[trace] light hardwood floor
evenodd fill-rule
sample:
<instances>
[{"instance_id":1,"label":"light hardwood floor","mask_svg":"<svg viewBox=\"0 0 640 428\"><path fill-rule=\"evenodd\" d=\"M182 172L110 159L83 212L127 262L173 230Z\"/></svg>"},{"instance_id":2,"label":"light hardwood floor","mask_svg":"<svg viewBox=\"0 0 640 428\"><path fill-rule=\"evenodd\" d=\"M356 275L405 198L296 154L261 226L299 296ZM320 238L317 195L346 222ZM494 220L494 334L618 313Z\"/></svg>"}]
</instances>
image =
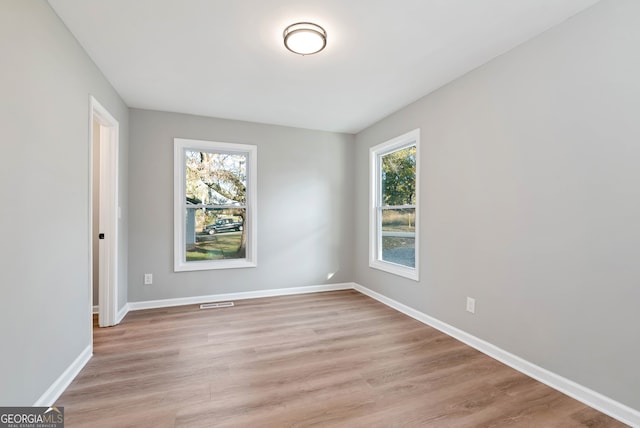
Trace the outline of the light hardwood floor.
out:
<instances>
[{"instance_id":1,"label":"light hardwood floor","mask_svg":"<svg viewBox=\"0 0 640 428\"><path fill-rule=\"evenodd\" d=\"M314 294L236 301L233 308L199 310L196 305L131 312L119 326L103 329L94 327L94 356L56 404L65 407L66 427L305 427L309 426L380 427L620 427L624 425L540 383L425 325L393 310L355 291L340 291Z\"/></svg>"}]
</instances>

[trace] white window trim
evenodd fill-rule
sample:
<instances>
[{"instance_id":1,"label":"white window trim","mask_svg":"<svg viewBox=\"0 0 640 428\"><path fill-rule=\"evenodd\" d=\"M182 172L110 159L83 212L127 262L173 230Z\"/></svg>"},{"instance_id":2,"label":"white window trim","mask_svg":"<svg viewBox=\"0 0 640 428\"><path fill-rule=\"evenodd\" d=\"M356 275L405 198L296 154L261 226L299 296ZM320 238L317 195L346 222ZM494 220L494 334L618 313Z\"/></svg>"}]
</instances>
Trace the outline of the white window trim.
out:
<instances>
[{"instance_id":1,"label":"white window trim","mask_svg":"<svg viewBox=\"0 0 640 428\"><path fill-rule=\"evenodd\" d=\"M221 269L257 267L257 146L253 145L175 138L174 143L174 272ZM185 173L185 162L184 155L185 149L204 151L237 152L246 153L248 157L247 166L247 173L246 230L247 235L246 240L247 244L245 258L237 259L202 261L186 261L185 234L186 214L184 208L184 202L186 198Z\"/></svg>"},{"instance_id":2,"label":"white window trim","mask_svg":"<svg viewBox=\"0 0 640 428\"><path fill-rule=\"evenodd\" d=\"M370 193L369 204L370 208L369 221L369 267L414 280L419 282L419 217L419 210L420 138L420 129L415 129L405 134L370 148ZM381 189L380 158L385 155L411 145L416 145L416 196L415 209L416 213L415 226L415 268L405 266L381 260L381 235L379 231L378 206L380 202Z\"/></svg>"}]
</instances>

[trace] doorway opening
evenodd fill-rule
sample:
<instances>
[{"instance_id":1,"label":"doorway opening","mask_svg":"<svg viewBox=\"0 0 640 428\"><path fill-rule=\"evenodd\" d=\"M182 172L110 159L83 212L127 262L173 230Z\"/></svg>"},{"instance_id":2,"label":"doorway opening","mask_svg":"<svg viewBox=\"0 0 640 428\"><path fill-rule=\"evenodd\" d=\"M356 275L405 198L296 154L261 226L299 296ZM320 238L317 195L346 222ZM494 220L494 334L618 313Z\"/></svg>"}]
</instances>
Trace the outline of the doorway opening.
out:
<instances>
[{"instance_id":1,"label":"doorway opening","mask_svg":"<svg viewBox=\"0 0 640 428\"><path fill-rule=\"evenodd\" d=\"M117 171L119 132L119 123L95 98L91 96L90 109L90 172L91 180L90 195L90 228L91 232L90 253L91 307L98 306L98 326L103 327L117 325L118 251L118 221L119 217Z\"/></svg>"}]
</instances>

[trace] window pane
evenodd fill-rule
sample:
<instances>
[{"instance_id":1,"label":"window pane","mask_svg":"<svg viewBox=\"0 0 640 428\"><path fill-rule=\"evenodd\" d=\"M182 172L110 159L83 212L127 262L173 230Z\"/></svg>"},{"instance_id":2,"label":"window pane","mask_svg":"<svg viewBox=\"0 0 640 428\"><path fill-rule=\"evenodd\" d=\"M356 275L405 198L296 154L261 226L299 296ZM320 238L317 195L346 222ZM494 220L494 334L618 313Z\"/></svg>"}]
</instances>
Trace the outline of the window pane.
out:
<instances>
[{"instance_id":1,"label":"window pane","mask_svg":"<svg viewBox=\"0 0 640 428\"><path fill-rule=\"evenodd\" d=\"M408 209L381 209L382 233L381 239L382 249L382 260L393 263L413 268L415 267L415 207Z\"/></svg>"},{"instance_id":2,"label":"window pane","mask_svg":"<svg viewBox=\"0 0 640 428\"><path fill-rule=\"evenodd\" d=\"M241 259L246 257L246 208L227 208L223 209L217 208L189 208L187 205L186 216L185 246L186 261L194 261L232 259Z\"/></svg>"},{"instance_id":3,"label":"window pane","mask_svg":"<svg viewBox=\"0 0 640 428\"><path fill-rule=\"evenodd\" d=\"M197 204L238 205L246 205L247 159L247 154L210 152L185 150L186 195L187 201Z\"/></svg>"},{"instance_id":4,"label":"window pane","mask_svg":"<svg viewBox=\"0 0 640 428\"><path fill-rule=\"evenodd\" d=\"M414 145L388 154L381 157L381 191L382 189L381 201L383 206L415 205L416 173L416 146Z\"/></svg>"},{"instance_id":5,"label":"window pane","mask_svg":"<svg viewBox=\"0 0 640 428\"><path fill-rule=\"evenodd\" d=\"M246 249L246 232L245 227L246 209L241 207L246 206L246 168L247 154L185 150L186 169L185 185L186 203L185 257L187 261L217 260L226 259L245 259ZM204 208L200 205L236 205L240 208L216 208L212 207Z\"/></svg>"}]
</instances>

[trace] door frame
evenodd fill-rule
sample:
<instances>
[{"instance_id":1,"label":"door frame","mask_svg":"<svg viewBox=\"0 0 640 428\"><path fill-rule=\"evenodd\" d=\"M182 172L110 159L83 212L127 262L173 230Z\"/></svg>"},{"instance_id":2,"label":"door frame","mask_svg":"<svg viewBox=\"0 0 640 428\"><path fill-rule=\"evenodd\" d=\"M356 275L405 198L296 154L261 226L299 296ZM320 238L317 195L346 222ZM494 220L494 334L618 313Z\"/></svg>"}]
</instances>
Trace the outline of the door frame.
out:
<instances>
[{"instance_id":1,"label":"door frame","mask_svg":"<svg viewBox=\"0 0 640 428\"><path fill-rule=\"evenodd\" d=\"M118 286L118 220L119 216L118 197L118 166L119 122L94 97L90 95L90 137L89 141L90 189L89 207L90 229L90 249L89 253L90 267L89 271L90 283L90 307L93 308L93 239L96 234L104 234L104 239L99 240L99 270L98 323L100 327L112 326L117 324ZM94 230L92 216L94 208L93 184L95 179L93 168L93 154L94 122L100 123L99 162L99 230Z\"/></svg>"}]
</instances>

